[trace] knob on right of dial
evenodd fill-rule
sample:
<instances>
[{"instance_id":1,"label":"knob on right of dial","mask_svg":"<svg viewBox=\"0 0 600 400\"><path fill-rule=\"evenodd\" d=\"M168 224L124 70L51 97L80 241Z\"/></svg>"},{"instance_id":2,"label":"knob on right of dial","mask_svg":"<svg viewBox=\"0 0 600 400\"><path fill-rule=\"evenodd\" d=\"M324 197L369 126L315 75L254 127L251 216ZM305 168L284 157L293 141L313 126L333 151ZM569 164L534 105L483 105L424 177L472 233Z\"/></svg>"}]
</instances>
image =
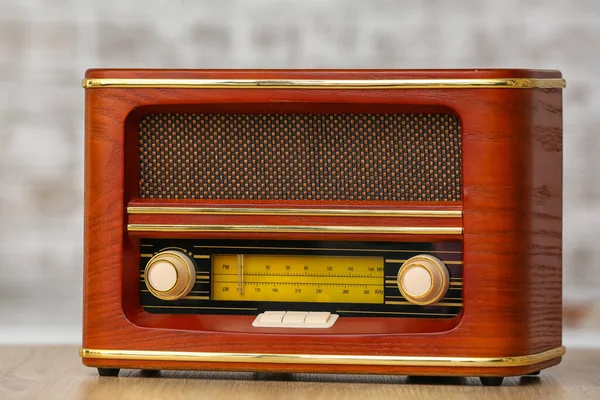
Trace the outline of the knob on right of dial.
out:
<instances>
[{"instance_id":1,"label":"knob on right of dial","mask_svg":"<svg viewBox=\"0 0 600 400\"><path fill-rule=\"evenodd\" d=\"M403 297L411 303L419 305L429 305L437 302L443 298L448 290L449 284L449 275L448 270L443 261L434 256L422 254L412 257L404 262L398 271L397 280L398 287Z\"/></svg>"}]
</instances>

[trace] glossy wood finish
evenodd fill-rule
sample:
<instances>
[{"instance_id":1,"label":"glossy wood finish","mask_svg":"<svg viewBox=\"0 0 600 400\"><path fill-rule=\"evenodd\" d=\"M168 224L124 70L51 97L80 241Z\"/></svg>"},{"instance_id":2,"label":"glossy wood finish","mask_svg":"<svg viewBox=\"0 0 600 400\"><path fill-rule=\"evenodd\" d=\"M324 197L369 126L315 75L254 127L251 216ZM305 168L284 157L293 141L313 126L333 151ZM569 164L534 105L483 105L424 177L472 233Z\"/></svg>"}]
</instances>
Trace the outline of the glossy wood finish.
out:
<instances>
[{"instance_id":1,"label":"glossy wood finish","mask_svg":"<svg viewBox=\"0 0 600 400\"><path fill-rule=\"evenodd\" d=\"M283 364L249 363L218 363L194 362L113 360L93 359L83 359L84 365L93 367L137 369L166 369L189 370L236 371L259 372L302 373L311 373L324 371L328 372L354 374L372 374L426 376L500 376L504 377L511 376L520 376L551 367L559 363L561 357L541 363L518 367L414 367L349 365Z\"/></svg>"},{"instance_id":2,"label":"glossy wood finish","mask_svg":"<svg viewBox=\"0 0 600 400\"><path fill-rule=\"evenodd\" d=\"M86 121L84 327L83 347L99 349L218 351L265 353L417 355L472 357L527 355L559 347L561 340L562 105L560 89L519 89L303 90L201 89L111 89L86 89ZM461 119L463 136L463 219L439 220L439 224L462 220L464 231L464 313L456 328L447 331L425 334L415 333L415 326L403 334L319 335L253 333L252 329L237 333L196 330L203 318L196 315L194 324L179 324L176 329L152 329L136 325L127 315L141 315L137 287L139 274L134 236L128 234L126 227L131 218L157 218L127 215L126 206L137 197L135 122L144 112L185 107L195 107L205 104L219 105L222 109L259 109L263 106L305 109L326 104L329 112L342 112L350 104L354 109L382 107L395 110L436 108L453 110ZM558 72L488 70L479 71L114 71L90 70L85 77L160 78L363 79L536 77L541 78L561 77ZM373 366L343 366L203 364L197 363L196 368L336 372L465 374L465 370L434 368L395 369ZM546 367L560 360L556 359L541 366L487 369L488 373L499 375L519 374ZM119 363L88 359L84 363L94 366L140 367L142 362L123 361ZM177 362L152 363L155 368L184 368ZM165 327L169 325L169 315L158 315ZM398 221L381 217L382 223L395 225ZM320 224L326 221L309 218L301 221ZM357 240L373 240L369 235L355 236ZM204 238L218 237L214 234L196 234ZM299 235L288 235L293 240L306 237ZM263 217L255 217L256 223L265 222ZM447 204L451 210L457 204Z\"/></svg>"},{"instance_id":3,"label":"glossy wood finish","mask_svg":"<svg viewBox=\"0 0 600 400\"><path fill-rule=\"evenodd\" d=\"M303 336L312 335L327 336L358 335L363 336L368 335L420 333L427 333L448 331L455 327L461 319L460 315L454 318L434 319L357 317L347 318L340 318L332 328L322 331L311 329L295 330L294 332ZM200 318L183 314L163 315L157 318L156 314L146 313L135 309L127 315L130 320L143 327L165 329L177 329L234 333L248 331L255 317L246 315L229 315L225 318L221 315L204 315ZM290 335L289 329L277 328L258 328L251 328L253 333L269 335Z\"/></svg>"},{"instance_id":4,"label":"glossy wood finish","mask_svg":"<svg viewBox=\"0 0 600 400\"><path fill-rule=\"evenodd\" d=\"M102 400L106 399L149 400L245 399L250 400L303 399L359 400L420 399L530 400L534 399L563 400L580 400L600 398L600 349L570 349L558 367L542 371L540 375L505 379L502 387L482 387L479 379L470 378L414 377L383 375L356 375L220 372L212 369L193 371L159 371L121 370L118 378L99 377L95 369L82 367L76 346L0 346L0 398L4 400L21 399L66 400Z\"/></svg>"},{"instance_id":5,"label":"glossy wood finish","mask_svg":"<svg viewBox=\"0 0 600 400\"><path fill-rule=\"evenodd\" d=\"M266 225L278 227L293 226L343 226L370 227L437 227L460 228L464 225L461 216L448 217L444 216L383 216L363 215L341 216L305 215L284 215L264 213L253 215L217 214L171 214L159 212L155 214L128 214L128 224L156 224L177 225L181 224L216 225ZM434 202L428 203L406 202L373 202L357 201L353 202L333 201L260 201L246 202L222 200L218 201L194 200L165 200L159 203L155 200L134 199L128 203L128 207L159 206L178 208L183 207L213 207L217 206L229 208L250 209L259 207L263 209L297 209L301 210L328 209L393 211L398 210L421 211L462 211L461 202ZM295 240L316 239L320 237L329 240L356 240L369 241L431 241L431 235L415 235L374 233L367 235L332 233L317 235L313 233L296 233L285 237ZM281 239L281 233L247 233L228 232L210 234L216 238ZM135 231L128 234L133 237L170 237L191 238L198 237L198 233L188 232L151 232ZM463 236L452 234L438 234L436 240L460 240Z\"/></svg>"},{"instance_id":6,"label":"glossy wood finish","mask_svg":"<svg viewBox=\"0 0 600 400\"><path fill-rule=\"evenodd\" d=\"M233 70L226 69L218 70L195 70L177 69L169 70L147 69L90 69L86 71L85 78L112 78L119 79L123 78L150 79L488 79L511 78L534 78L545 79L562 78L561 72L554 70L508 69L432 69L410 70L379 69L365 70L313 70L309 69L303 70Z\"/></svg>"}]
</instances>

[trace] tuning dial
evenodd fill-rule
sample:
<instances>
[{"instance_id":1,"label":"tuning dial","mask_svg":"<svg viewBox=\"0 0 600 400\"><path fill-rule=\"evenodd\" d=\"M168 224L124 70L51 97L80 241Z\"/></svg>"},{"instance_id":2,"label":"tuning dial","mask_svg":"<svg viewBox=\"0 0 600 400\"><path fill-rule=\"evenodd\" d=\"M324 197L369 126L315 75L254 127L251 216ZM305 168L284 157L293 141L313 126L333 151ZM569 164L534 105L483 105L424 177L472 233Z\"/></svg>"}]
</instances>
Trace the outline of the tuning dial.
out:
<instances>
[{"instance_id":1,"label":"tuning dial","mask_svg":"<svg viewBox=\"0 0 600 400\"><path fill-rule=\"evenodd\" d=\"M417 255L405 261L399 270L397 278L397 283L402 296L408 301L414 304L423 305L433 304L443 298L447 291L449 286L449 275L446 265L439 259L430 255Z\"/></svg>"},{"instance_id":2,"label":"tuning dial","mask_svg":"<svg viewBox=\"0 0 600 400\"><path fill-rule=\"evenodd\" d=\"M192 289L195 283L196 273L193 261L184 253L180 251L171 250L164 251L152 257L147 264L145 269L144 276L146 284L150 292L156 297L163 300L177 300L186 296Z\"/></svg>"}]
</instances>

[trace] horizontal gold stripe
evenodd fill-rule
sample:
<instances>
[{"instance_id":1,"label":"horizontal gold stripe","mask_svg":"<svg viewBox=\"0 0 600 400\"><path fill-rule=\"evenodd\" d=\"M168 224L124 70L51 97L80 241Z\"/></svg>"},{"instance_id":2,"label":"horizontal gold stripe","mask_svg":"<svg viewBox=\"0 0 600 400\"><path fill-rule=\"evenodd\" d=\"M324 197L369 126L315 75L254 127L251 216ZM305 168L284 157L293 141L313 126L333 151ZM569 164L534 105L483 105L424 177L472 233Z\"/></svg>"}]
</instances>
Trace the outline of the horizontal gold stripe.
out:
<instances>
[{"instance_id":1,"label":"horizontal gold stripe","mask_svg":"<svg viewBox=\"0 0 600 400\"><path fill-rule=\"evenodd\" d=\"M402 296L387 295L386 294L385 299L404 299L404 297ZM460 298L453 298L449 297L451 298L444 298L441 300L448 300L446 301L455 300L462 301L462 299Z\"/></svg>"},{"instance_id":2,"label":"horizontal gold stripe","mask_svg":"<svg viewBox=\"0 0 600 400\"><path fill-rule=\"evenodd\" d=\"M154 308L175 309L179 309L183 308L188 309L200 309L223 310L238 310L251 311L255 311L258 309L256 308L233 307L212 307L204 306L206 307L186 306L167 306L169 305L162 306L142 305L142 307L149 308Z\"/></svg>"},{"instance_id":3,"label":"horizontal gold stripe","mask_svg":"<svg viewBox=\"0 0 600 400\"><path fill-rule=\"evenodd\" d=\"M205 294L210 292L208 291L193 291L193 290L189 292L191 293L200 294L205 293ZM148 290L146 290L142 289L141 292L144 293L152 293Z\"/></svg>"},{"instance_id":4,"label":"horizontal gold stripe","mask_svg":"<svg viewBox=\"0 0 600 400\"><path fill-rule=\"evenodd\" d=\"M144 258L149 258L153 257L153 254L151 253L143 253L139 255Z\"/></svg>"},{"instance_id":5,"label":"horizontal gold stripe","mask_svg":"<svg viewBox=\"0 0 600 400\"><path fill-rule=\"evenodd\" d=\"M185 296L187 297L183 297L182 300L208 300L210 299L209 296Z\"/></svg>"},{"instance_id":6,"label":"horizontal gold stripe","mask_svg":"<svg viewBox=\"0 0 600 400\"><path fill-rule=\"evenodd\" d=\"M433 303L428 305L431 306L448 306L461 307L464 305L461 303L455 303L441 302L437 302L439 303ZM407 301L385 301L385 304L396 305L418 305Z\"/></svg>"},{"instance_id":7,"label":"horizontal gold stripe","mask_svg":"<svg viewBox=\"0 0 600 400\"><path fill-rule=\"evenodd\" d=\"M386 279L397 279L397 276L396 275L393 275L389 276L385 276ZM463 280L461 279L463 278L450 278L450 280L459 281Z\"/></svg>"},{"instance_id":8,"label":"horizontal gold stripe","mask_svg":"<svg viewBox=\"0 0 600 400\"><path fill-rule=\"evenodd\" d=\"M462 234L462 227L399 227L377 226L304 226L282 225L187 225L149 224L128 224L128 231L135 232L253 232L276 233L352 233L397 234L420 235L432 235L436 234L447 235L458 235Z\"/></svg>"},{"instance_id":9,"label":"horizontal gold stripe","mask_svg":"<svg viewBox=\"0 0 600 400\"><path fill-rule=\"evenodd\" d=\"M265 208L226 208L204 207L164 207L160 206L154 207L131 206L127 208L128 214L165 214L188 215L194 214L201 215L288 215L311 216L352 216L407 217L443 217L460 218L463 212L459 210L382 210L356 209L311 209Z\"/></svg>"},{"instance_id":10,"label":"horizontal gold stripe","mask_svg":"<svg viewBox=\"0 0 600 400\"><path fill-rule=\"evenodd\" d=\"M372 314L379 314L398 315L402 315L425 316L437 316L454 317L459 314L435 313L413 312L406 312L384 311L376 311L354 310L336 310L337 313L349 313Z\"/></svg>"},{"instance_id":11,"label":"horizontal gold stripe","mask_svg":"<svg viewBox=\"0 0 600 400\"><path fill-rule=\"evenodd\" d=\"M210 256L208 255L193 255L193 258L198 259L210 259Z\"/></svg>"},{"instance_id":12,"label":"horizontal gold stripe","mask_svg":"<svg viewBox=\"0 0 600 400\"><path fill-rule=\"evenodd\" d=\"M390 285L397 285L397 279L393 279L395 280L385 280L385 282L383 283ZM462 286L463 284L462 282L458 282L454 281L456 282L450 282L449 285L452 286ZM390 286L386 286L384 287L388 287Z\"/></svg>"},{"instance_id":13,"label":"horizontal gold stripe","mask_svg":"<svg viewBox=\"0 0 600 400\"><path fill-rule=\"evenodd\" d=\"M262 363L277 364L305 364L338 365L378 365L401 366L450 367L516 367L536 364L563 356L565 352L564 346L540 353L521 356L493 357L458 357L404 356L317 354L233 353L225 352L197 352L163 351L117 350L91 349L84 348L80 349L80 357L90 359L135 360L144 361L216 362Z\"/></svg>"},{"instance_id":14,"label":"horizontal gold stripe","mask_svg":"<svg viewBox=\"0 0 600 400\"><path fill-rule=\"evenodd\" d=\"M169 88L192 89L327 89L464 89L487 88L520 88L524 89L539 88L563 88L567 86L564 79L557 78L547 79L525 78L463 79L371 79L363 80L349 79L335 80L281 79L176 79L138 79L116 78L88 78L82 80L82 86L87 89L102 88Z\"/></svg>"},{"instance_id":15,"label":"horizontal gold stripe","mask_svg":"<svg viewBox=\"0 0 600 400\"><path fill-rule=\"evenodd\" d=\"M209 300L209 296L187 296L182 299L186 300ZM207 291L190 291L190 293L210 293ZM141 292L144 293L152 293L148 290L146 290L142 289Z\"/></svg>"},{"instance_id":16,"label":"horizontal gold stripe","mask_svg":"<svg viewBox=\"0 0 600 400\"><path fill-rule=\"evenodd\" d=\"M403 263L407 261L406 259L386 259L385 262L388 263ZM443 260L444 264L451 265L461 265L464 263L461 261L444 261Z\"/></svg>"},{"instance_id":17,"label":"horizontal gold stripe","mask_svg":"<svg viewBox=\"0 0 600 400\"><path fill-rule=\"evenodd\" d=\"M203 248L214 249L218 248L229 249L254 249L277 250L317 250L338 251L336 250L345 251L355 251L360 252L364 251L373 252L407 252L411 253L415 252L420 253L429 253L433 252L438 253L446 253L459 254L463 252L459 251L440 251L426 250L386 249L368 249L358 248L354 249L348 248L332 248L310 247L283 247L249 246L208 246L194 245L193 248Z\"/></svg>"},{"instance_id":18,"label":"horizontal gold stripe","mask_svg":"<svg viewBox=\"0 0 600 400\"><path fill-rule=\"evenodd\" d=\"M208 275L200 275L202 276L197 276L196 279L198 281L208 281L210 280L210 276ZM146 274L142 273L140 275L142 282L144 279L145 275ZM199 274L203 274L205 273L199 272L197 273Z\"/></svg>"}]
</instances>

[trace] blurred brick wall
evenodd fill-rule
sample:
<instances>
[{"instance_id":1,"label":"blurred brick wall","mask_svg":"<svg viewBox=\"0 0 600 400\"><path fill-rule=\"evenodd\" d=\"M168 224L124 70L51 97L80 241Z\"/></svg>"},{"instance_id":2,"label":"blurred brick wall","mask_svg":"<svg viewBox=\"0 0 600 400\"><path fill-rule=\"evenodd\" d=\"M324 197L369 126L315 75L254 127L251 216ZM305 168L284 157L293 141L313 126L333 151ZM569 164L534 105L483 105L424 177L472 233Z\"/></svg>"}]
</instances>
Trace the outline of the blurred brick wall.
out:
<instances>
[{"instance_id":1,"label":"blurred brick wall","mask_svg":"<svg viewBox=\"0 0 600 400\"><path fill-rule=\"evenodd\" d=\"M600 4L595 0L469 1L315 0L293 1L256 0L182 1L75 1L0 1L0 303L7 305L16 298L65 299L67 314L79 319L82 259L82 216L83 92L79 84L86 67L289 68L415 68L524 67L561 69L569 85L564 93L565 163L565 218L564 253L566 296L573 299L595 297L600 284L600 191L600 138L598 130L600 123ZM600 313L596 312L596 322L584 322L600 326Z\"/></svg>"}]
</instances>

